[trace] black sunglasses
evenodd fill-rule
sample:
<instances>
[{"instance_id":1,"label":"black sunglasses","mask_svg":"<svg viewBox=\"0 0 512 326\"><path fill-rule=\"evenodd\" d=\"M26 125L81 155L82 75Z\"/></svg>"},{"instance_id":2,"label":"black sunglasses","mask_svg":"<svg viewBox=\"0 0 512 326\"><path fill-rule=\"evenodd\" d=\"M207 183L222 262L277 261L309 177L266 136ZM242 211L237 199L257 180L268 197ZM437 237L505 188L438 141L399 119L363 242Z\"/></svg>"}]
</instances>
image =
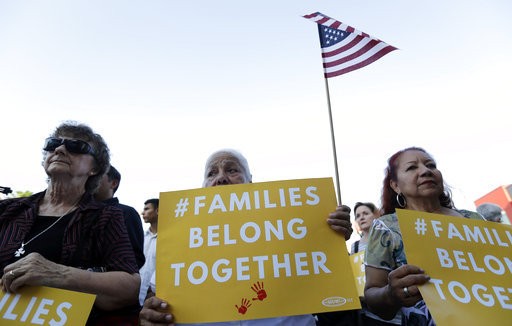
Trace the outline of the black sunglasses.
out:
<instances>
[{"instance_id":1,"label":"black sunglasses","mask_svg":"<svg viewBox=\"0 0 512 326\"><path fill-rule=\"evenodd\" d=\"M50 152L52 152L58 147L64 144L65 147L68 152L76 154L90 154L94 156L95 153L91 145L84 141L76 139L66 139L51 137L46 139L43 150Z\"/></svg>"}]
</instances>

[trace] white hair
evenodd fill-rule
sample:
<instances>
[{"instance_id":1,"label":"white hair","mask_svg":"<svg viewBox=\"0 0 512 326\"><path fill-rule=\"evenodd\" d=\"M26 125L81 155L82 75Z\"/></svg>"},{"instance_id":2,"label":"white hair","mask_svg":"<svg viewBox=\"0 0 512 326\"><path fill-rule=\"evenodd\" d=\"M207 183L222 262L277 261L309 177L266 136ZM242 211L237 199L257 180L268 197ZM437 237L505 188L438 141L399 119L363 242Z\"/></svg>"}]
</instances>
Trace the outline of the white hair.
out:
<instances>
[{"instance_id":1,"label":"white hair","mask_svg":"<svg viewBox=\"0 0 512 326\"><path fill-rule=\"evenodd\" d=\"M493 203L483 203L477 207L477 212L481 215L487 220L489 221L493 221L500 217L501 220L502 213L502 209L500 206Z\"/></svg>"},{"instance_id":2,"label":"white hair","mask_svg":"<svg viewBox=\"0 0 512 326\"><path fill-rule=\"evenodd\" d=\"M209 167L212 161L217 157L221 155L228 155L233 157L237 159L242 167L244 176L248 182L252 182L252 175L250 171L247 159L238 151L233 149L221 149L211 154L208 158L205 165L204 179L203 186L206 181Z\"/></svg>"}]
</instances>

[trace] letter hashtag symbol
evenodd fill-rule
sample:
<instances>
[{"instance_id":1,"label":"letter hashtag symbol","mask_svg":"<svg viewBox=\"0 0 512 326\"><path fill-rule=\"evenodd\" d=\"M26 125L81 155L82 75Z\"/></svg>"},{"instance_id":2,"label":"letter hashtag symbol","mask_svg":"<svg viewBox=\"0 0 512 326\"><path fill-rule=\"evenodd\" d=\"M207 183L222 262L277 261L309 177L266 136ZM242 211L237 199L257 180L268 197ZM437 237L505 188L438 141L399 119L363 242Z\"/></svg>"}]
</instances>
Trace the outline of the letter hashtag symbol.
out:
<instances>
[{"instance_id":1,"label":"letter hashtag symbol","mask_svg":"<svg viewBox=\"0 0 512 326\"><path fill-rule=\"evenodd\" d=\"M426 235L425 234L427 230L426 223L424 219L422 219L418 218L415 223L415 229L417 233L417 234L424 235Z\"/></svg>"},{"instance_id":2,"label":"letter hashtag symbol","mask_svg":"<svg viewBox=\"0 0 512 326\"><path fill-rule=\"evenodd\" d=\"M188 208L187 208L189 204L188 198L182 199L184 198L180 198L180 199L176 206L175 213L175 217L183 217L185 212L189 211L188 210Z\"/></svg>"}]
</instances>

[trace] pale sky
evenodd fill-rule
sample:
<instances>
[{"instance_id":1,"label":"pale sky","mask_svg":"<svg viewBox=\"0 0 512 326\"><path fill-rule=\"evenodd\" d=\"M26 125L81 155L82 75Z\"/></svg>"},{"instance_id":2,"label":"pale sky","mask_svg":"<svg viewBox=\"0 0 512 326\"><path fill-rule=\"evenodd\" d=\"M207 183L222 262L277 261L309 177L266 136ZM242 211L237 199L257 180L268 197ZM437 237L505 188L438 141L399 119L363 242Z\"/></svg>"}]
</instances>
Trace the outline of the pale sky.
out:
<instances>
[{"instance_id":1,"label":"pale sky","mask_svg":"<svg viewBox=\"0 0 512 326\"><path fill-rule=\"evenodd\" d=\"M37 192L45 189L46 176L41 166L43 140L64 120L75 120L86 123L105 138L111 150L112 162L123 175L117 197L140 212L146 199L159 196L160 192L201 187L204 163L210 153L220 148L233 148L241 151L249 160L254 182L335 176L320 49L316 25L301 16L319 11L399 48L369 66L329 80L343 203L352 207L358 201L380 202L380 191L387 158L399 149L411 146L421 146L433 155L448 184L452 186L456 207L474 209L474 201L499 186L512 183L509 112L512 101L512 5L510 1L316 1L294 0L270 1L96 1L0 1L0 100L3 155L1 161L0 184L16 190Z\"/></svg>"}]
</instances>

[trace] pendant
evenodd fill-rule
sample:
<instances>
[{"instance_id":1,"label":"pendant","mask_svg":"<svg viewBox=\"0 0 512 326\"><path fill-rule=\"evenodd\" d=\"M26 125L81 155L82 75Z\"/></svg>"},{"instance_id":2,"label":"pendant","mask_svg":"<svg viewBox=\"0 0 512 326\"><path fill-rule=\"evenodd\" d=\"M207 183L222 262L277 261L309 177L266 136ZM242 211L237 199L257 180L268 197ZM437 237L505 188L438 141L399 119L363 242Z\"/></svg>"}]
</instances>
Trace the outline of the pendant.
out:
<instances>
[{"instance_id":1,"label":"pendant","mask_svg":"<svg viewBox=\"0 0 512 326\"><path fill-rule=\"evenodd\" d=\"M25 253L24 246L25 245L23 241L19 249L15 251L14 255L15 257L19 257Z\"/></svg>"}]
</instances>

